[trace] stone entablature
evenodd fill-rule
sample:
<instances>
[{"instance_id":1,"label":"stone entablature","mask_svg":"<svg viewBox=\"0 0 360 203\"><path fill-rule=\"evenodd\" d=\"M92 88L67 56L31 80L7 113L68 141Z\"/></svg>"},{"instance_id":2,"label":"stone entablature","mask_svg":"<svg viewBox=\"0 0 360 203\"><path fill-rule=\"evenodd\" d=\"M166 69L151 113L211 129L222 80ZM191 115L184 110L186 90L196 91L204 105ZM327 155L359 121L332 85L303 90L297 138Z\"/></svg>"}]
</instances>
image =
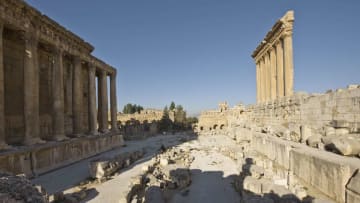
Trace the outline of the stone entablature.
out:
<instances>
[{"instance_id":1,"label":"stone entablature","mask_svg":"<svg viewBox=\"0 0 360 203\"><path fill-rule=\"evenodd\" d=\"M108 102L110 98L110 106L111 128L114 133L118 130L116 119L117 113L116 90L116 69L91 55L94 47L37 10L21 0L2 0L0 4L0 149L8 148L8 145L17 145L21 144L30 145L46 142L43 140L54 140L58 141L81 135L95 135L99 132L108 133ZM108 79L110 83L110 93L108 96ZM96 102L96 96L98 96L98 106ZM96 79L99 83L96 89Z\"/></svg>"},{"instance_id":2,"label":"stone entablature","mask_svg":"<svg viewBox=\"0 0 360 203\"><path fill-rule=\"evenodd\" d=\"M282 18L278 20L260 44L255 50L252 55L256 64L256 74L257 96L257 103L273 100L280 97L287 96L291 96L293 93L293 77L294 73L293 60L292 34L294 18L294 11L288 11Z\"/></svg>"}]
</instances>

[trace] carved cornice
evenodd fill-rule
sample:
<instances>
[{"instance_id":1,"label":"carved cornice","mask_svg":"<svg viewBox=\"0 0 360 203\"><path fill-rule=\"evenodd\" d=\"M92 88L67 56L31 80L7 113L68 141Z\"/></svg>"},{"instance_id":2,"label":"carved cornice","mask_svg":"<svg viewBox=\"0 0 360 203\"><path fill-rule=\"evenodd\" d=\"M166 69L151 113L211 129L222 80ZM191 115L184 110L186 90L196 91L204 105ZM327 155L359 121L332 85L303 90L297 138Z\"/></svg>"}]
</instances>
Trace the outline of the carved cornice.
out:
<instances>
[{"instance_id":1,"label":"carved cornice","mask_svg":"<svg viewBox=\"0 0 360 203\"><path fill-rule=\"evenodd\" d=\"M278 20L262 41L254 51L252 55L252 56L256 62L261 59L262 56L267 52L276 44L285 36L292 35L293 26L294 18L294 11L290 10L280 19Z\"/></svg>"},{"instance_id":2,"label":"carved cornice","mask_svg":"<svg viewBox=\"0 0 360 203\"><path fill-rule=\"evenodd\" d=\"M109 73L113 73L115 69L90 54L95 49L92 45L82 39L56 22L40 12L22 0L0 0L0 21L11 28L21 31L25 33L29 33L38 40L47 44L50 44L74 56L78 56L83 61L89 62L93 61L97 68L98 69L102 69Z\"/></svg>"}]
</instances>

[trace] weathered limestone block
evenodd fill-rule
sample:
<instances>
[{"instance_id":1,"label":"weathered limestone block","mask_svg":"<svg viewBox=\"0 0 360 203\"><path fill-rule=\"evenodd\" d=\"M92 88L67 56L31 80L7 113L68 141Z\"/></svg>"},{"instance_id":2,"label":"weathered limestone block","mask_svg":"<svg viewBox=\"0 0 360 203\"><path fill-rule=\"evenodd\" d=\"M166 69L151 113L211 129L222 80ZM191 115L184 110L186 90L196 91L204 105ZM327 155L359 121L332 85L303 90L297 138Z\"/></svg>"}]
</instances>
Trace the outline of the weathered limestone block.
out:
<instances>
[{"instance_id":1,"label":"weathered limestone block","mask_svg":"<svg viewBox=\"0 0 360 203\"><path fill-rule=\"evenodd\" d=\"M319 144L320 142L321 144L321 138L322 138L320 134L315 134L311 136L306 140L306 144L311 147L317 148Z\"/></svg>"},{"instance_id":2,"label":"weathered limestone block","mask_svg":"<svg viewBox=\"0 0 360 203\"><path fill-rule=\"evenodd\" d=\"M331 123L334 128L348 128L350 127L350 123L344 120L333 120Z\"/></svg>"},{"instance_id":3,"label":"weathered limestone block","mask_svg":"<svg viewBox=\"0 0 360 203\"><path fill-rule=\"evenodd\" d=\"M349 129L347 128L339 128L335 129L335 132L336 136L341 136L349 134Z\"/></svg>"},{"instance_id":4,"label":"weathered limestone block","mask_svg":"<svg viewBox=\"0 0 360 203\"><path fill-rule=\"evenodd\" d=\"M319 191L338 202L345 202L345 187L352 174L360 167L360 163L357 159L353 158L344 157L324 151L314 149L304 146L300 146L300 147L292 149L290 153L290 170L295 177L305 186ZM290 181L294 181L291 178Z\"/></svg>"},{"instance_id":5,"label":"weathered limestone block","mask_svg":"<svg viewBox=\"0 0 360 203\"><path fill-rule=\"evenodd\" d=\"M356 175L352 177L349 182L346 186L346 196L347 202L352 203L360 202L360 175L359 171L355 174Z\"/></svg>"},{"instance_id":6,"label":"weathered limestone block","mask_svg":"<svg viewBox=\"0 0 360 203\"><path fill-rule=\"evenodd\" d=\"M305 125L303 125L300 127L301 137L301 142L304 143L308 140L308 138L312 136L312 132L311 128Z\"/></svg>"},{"instance_id":7,"label":"weathered limestone block","mask_svg":"<svg viewBox=\"0 0 360 203\"><path fill-rule=\"evenodd\" d=\"M324 129L325 133L325 136L334 136L335 134L335 128L328 126L327 125Z\"/></svg>"},{"instance_id":8,"label":"weathered limestone block","mask_svg":"<svg viewBox=\"0 0 360 203\"><path fill-rule=\"evenodd\" d=\"M291 146L289 142L273 136L269 136L265 134L259 133L255 133L254 132L253 137L251 144L252 148L253 149L259 153L264 155L271 160L275 162L278 167L281 167L285 169L290 169L289 162Z\"/></svg>"},{"instance_id":9,"label":"weathered limestone block","mask_svg":"<svg viewBox=\"0 0 360 203\"><path fill-rule=\"evenodd\" d=\"M121 169L129 166L130 164L139 159L144 155L143 151L139 150L131 152L126 152L122 154L117 155L113 157L105 158L94 160L89 163L89 171L90 175L92 178L101 179L101 178L109 176L113 174L117 171Z\"/></svg>"},{"instance_id":10,"label":"weathered limestone block","mask_svg":"<svg viewBox=\"0 0 360 203\"><path fill-rule=\"evenodd\" d=\"M334 150L339 153L346 156L354 155L358 155L360 152L360 140L356 139L351 139L344 137L340 137L342 138L332 139L331 143L326 147L329 149Z\"/></svg>"}]
</instances>

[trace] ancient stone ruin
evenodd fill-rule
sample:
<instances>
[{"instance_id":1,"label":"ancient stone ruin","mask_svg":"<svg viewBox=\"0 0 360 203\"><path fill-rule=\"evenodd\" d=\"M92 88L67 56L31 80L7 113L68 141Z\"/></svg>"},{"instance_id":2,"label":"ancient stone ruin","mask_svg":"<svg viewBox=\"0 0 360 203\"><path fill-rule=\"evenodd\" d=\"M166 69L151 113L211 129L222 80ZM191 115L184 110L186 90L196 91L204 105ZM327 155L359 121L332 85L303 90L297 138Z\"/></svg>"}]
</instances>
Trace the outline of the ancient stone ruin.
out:
<instances>
[{"instance_id":1,"label":"ancient stone ruin","mask_svg":"<svg viewBox=\"0 0 360 203\"><path fill-rule=\"evenodd\" d=\"M0 154L0 169L6 172L19 173L24 173L30 176L37 175L59 167L85 158L123 144L122 136L118 134L117 120L116 87L116 69L91 55L94 47L24 2L19 0L5 0L0 2L0 125L0 150L6 150ZM108 117L108 102L110 98L111 128L109 130ZM110 96L106 95L108 91L107 80L110 80ZM98 91L98 106L96 102L96 91ZM96 80L98 80L98 88L96 89Z\"/></svg>"},{"instance_id":2,"label":"ancient stone ruin","mask_svg":"<svg viewBox=\"0 0 360 203\"><path fill-rule=\"evenodd\" d=\"M270 202L324 202L355 203L360 201L360 85L350 85L345 89L330 90L320 95L293 91L294 75L292 33L294 21L294 11L289 11L278 20L252 55L256 65L257 103L252 105L239 104L231 108L226 102L221 102L218 109L203 111L192 131L161 133L157 124L163 117L162 110L146 109L139 113L128 115L118 113L116 97L116 69L92 55L93 46L21 0L1 0L0 5L0 202ZM173 122L186 118L185 112L180 115L170 111L169 118ZM110 84L108 96L108 79Z\"/></svg>"}]
</instances>

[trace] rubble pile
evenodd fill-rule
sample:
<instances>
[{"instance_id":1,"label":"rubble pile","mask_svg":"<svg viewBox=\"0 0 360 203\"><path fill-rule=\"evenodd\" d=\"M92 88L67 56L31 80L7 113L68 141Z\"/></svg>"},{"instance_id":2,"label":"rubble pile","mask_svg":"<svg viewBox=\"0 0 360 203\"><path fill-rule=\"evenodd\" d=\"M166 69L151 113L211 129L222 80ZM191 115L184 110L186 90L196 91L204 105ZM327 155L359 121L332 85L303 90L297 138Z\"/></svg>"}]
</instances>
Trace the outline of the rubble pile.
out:
<instances>
[{"instance_id":1,"label":"rubble pile","mask_svg":"<svg viewBox=\"0 0 360 203\"><path fill-rule=\"evenodd\" d=\"M175 147L164 150L164 146L160 149L165 151L164 152L155 156L152 160L151 164L143 167L144 174L134 178L130 187L130 191L127 196L127 202L166 202L176 192L187 187L191 184L191 176L189 168L194 158L189 154L192 149Z\"/></svg>"},{"instance_id":2,"label":"rubble pile","mask_svg":"<svg viewBox=\"0 0 360 203\"><path fill-rule=\"evenodd\" d=\"M45 203L49 202L46 192L39 186L34 185L24 176L15 176L0 172L0 202L13 203L34 203L32 202L39 203Z\"/></svg>"},{"instance_id":3,"label":"rubble pile","mask_svg":"<svg viewBox=\"0 0 360 203\"><path fill-rule=\"evenodd\" d=\"M110 176L122 169L127 167L144 156L145 152L144 153L144 149L140 150L138 150L130 152L126 152L112 157L103 158L94 160L89 163L89 168L90 176L95 179L102 179Z\"/></svg>"}]
</instances>

